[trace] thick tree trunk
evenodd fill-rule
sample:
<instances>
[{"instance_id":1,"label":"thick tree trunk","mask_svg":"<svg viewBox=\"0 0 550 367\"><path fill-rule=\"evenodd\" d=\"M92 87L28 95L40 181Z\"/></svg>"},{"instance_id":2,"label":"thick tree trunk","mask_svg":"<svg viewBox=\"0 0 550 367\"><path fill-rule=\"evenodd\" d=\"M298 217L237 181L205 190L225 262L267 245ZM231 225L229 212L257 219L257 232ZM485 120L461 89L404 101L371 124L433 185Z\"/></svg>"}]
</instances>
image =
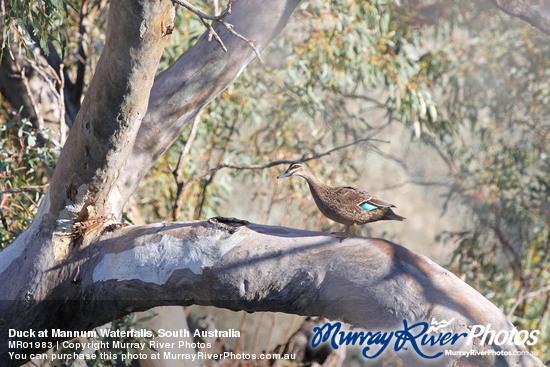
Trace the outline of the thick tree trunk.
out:
<instances>
[{"instance_id":1,"label":"thick tree trunk","mask_svg":"<svg viewBox=\"0 0 550 367\"><path fill-rule=\"evenodd\" d=\"M141 180L161 156L176 140L198 112L202 110L206 105L233 82L256 56L252 48L244 41L232 35L223 27L214 27L228 49L225 53L216 41L209 42L206 32L195 45L157 78L152 90L148 109L139 131L134 149L126 165L122 171L117 188L120 193L119 201L113 205L121 213L123 207ZM234 25L234 29L245 37L253 40L259 49L263 49L282 29L287 23L290 16L300 0L259 1L255 0L239 0L232 5L232 13L224 20Z\"/></svg>"},{"instance_id":2,"label":"thick tree trunk","mask_svg":"<svg viewBox=\"0 0 550 367\"><path fill-rule=\"evenodd\" d=\"M101 229L113 214L109 198L116 194L115 186L120 172L132 150L141 121L145 113L154 76L166 41L163 27L174 22L174 6L170 1L128 0L113 0L111 4L105 49L99 61L94 78L88 90L87 95L59 159L47 193L31 226L8 247L0 253L0 277L2 281L0 312L2 321L14 314L20 315L27 325L20 324L17 328L32 328L50 317L55 319L56 309L46 306L45 300L77 300L84 295L59 293L60 288L75 275L64 273L62 264L71 263L73 256L80 251L75 244L75 223L83 223L87 233L93 233L93 228ZM85 315L69 307L64 307L65 316L77 313L76 320L87 323ZM0 336L7 342L8 329L0 321Z\"/></svg>"}]
</instances>

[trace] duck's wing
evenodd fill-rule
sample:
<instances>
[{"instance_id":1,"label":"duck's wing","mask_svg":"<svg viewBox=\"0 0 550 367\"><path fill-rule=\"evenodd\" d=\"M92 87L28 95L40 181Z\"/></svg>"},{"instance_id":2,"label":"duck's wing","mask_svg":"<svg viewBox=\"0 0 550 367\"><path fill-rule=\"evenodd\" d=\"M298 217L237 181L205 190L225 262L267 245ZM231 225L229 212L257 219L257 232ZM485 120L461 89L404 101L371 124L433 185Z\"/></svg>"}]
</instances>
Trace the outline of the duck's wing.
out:
<instances>
[{"instance_id":1,"label":"duck's wing","mask_svg":"<svg viewBox=\"0 0 550 367\"><path fill-rule=\"evenodd\" d=\"M370 211L374 209L396 207L392 204L387 202L382 199L375 196L367 192L348 186L341 186L336 188L335 192L343 202L352 203L366 210Z\"/></svg>"}]
</instances>

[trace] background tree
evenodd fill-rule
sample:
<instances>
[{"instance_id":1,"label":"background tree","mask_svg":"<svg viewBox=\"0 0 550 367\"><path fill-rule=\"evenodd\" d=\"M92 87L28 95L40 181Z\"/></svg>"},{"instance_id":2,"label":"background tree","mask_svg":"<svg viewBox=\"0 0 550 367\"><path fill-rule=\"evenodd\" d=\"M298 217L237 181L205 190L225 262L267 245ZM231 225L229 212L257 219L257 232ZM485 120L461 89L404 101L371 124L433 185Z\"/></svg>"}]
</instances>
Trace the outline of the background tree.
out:
<instances>
[{"instance_id":1,"label":"background tree","mask_svg":"<svg viewBox=\"0 0 550 367\"><path fill-rule=\"evenodd\" d=\"M406 200L411 191L425 195L421 203L434 202L433 191L446 192L446 200L433 207L457 207L462 216L475 218L442 231L433 243L456 245L451 267L506 312L520 328L548 330L548 231L548 120L544 118L547 93L545 35L503 15L488 5L457 2L388 4L374 1L351 8L349 2L302 2L289 25L264 54L266 65L255 63L213 103L153 169L135 195L126 218L135 222L172 218L205 218L215 215L237 215L225 208L241 210L249 220L277 224L302 223L305 228L328 230L329 223L317 214L303 187L280 187L265 164L287 159L316 157L335 148L351 145L311 163L319 173L336 183L349 183L368 176L369 189L396 186L390 197L406 191L399 203L414 226L419 203ZM78 111L85 87L97 64L92 56L104 46L105 2L81 2L79 14L65 6L66 17L59 18L43 4L43 9L17 2L12 12L5 10L5 26L31 31L35 42L42 45L42 53L31 41L23 44L35 58L3 59L4 75L18 76L4 87L4 96L18 84L23 103L7 100L6 111L23 109L17 118L7 115L3 127L4 150L2 222L6 244L26 226L49 178L47 166L38 166L37 157L49 163L53 151L44 134L35 135L22 127L20 117L28 117L34 127L52 126L52 140L62 142ZM175 29L160 68L179 65L174 59L198 39L205 25L188 11L177 18ZM409 245L411 227L399 234L392 226L365 227L367 234L381 236ZM431 160L441 158L449 172L430 168L410 155ZM227 42L234 42L252 58L254 50L227 35L224 42L230 54L236 54ZM373 152L395 167L392 174L375 161ZM4 45L26 38L17 32L4 37ZM47 102L57 119L44 119ZM169 146L162 141L150 162ZM188 122L201 105L183 115ZM367 138L393 141L388 150L382 143ZM120 190L122 199L133 191L132 187ZM17 11L27 11L30 17L13 17ZM101 228L112 222L95 218ZM90 236L85 226L76 236ZM435 213L421 212L420 217L429 218ZM437 252L441 262L451 258ZM91 222L77 215L77 223ZM130 157L141 157L136 148ZM407 146L409 150L396 149L396 145ZM402 187L404 173L410 177ZM544 359L549 351L539 349ZM229 198L239 197L237 206ZM169 140L180 135L174 131ZM168 21L163 32L169 33ZM230 75L226 68L220 75Z\"/></svg>"}]
</instances>

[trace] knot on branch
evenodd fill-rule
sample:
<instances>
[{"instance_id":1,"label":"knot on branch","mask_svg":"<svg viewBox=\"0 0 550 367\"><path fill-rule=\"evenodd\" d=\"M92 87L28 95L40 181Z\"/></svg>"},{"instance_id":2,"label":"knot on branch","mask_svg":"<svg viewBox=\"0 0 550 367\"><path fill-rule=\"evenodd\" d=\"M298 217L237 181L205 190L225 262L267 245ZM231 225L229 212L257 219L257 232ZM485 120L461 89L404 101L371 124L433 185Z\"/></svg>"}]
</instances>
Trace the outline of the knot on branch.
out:
<instances>
[{"instance_id":1,"label":"knot on branch","mask_svg":"<svg viewBox=\"0 0 550 367\"><path fill-rule=\"evenodd\" d=\"M74 243L77 247L82 245L85 237L89 237L92 233L94 234L93 238L100 236L108 232L111 232L119 228L124 227L129 225L126 223L121 223L117 221L111 216L95 216L84 221L79 221L75 222L73 226L72 237Z\"/></svg>"},{"instance_id":2,"label":"knot on branch","mask_svg":"<svg viewBox=\"0 0 550 367\"><path fill-rule=\"evenodd\" d=\"M246 226L250 223L248 221L232 217L214 217L207 220L208 223L216 227L226 231L230 233L230 234L234 234L241 226Z\"/></svg>"}]
</instances>

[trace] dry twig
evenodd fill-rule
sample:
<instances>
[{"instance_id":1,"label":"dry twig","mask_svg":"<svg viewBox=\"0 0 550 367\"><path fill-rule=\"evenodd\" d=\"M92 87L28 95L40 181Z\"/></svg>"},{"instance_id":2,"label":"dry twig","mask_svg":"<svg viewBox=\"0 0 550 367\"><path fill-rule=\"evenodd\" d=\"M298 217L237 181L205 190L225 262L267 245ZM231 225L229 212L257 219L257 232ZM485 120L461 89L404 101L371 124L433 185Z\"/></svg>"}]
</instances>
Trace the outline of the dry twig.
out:
<instances>
[{"instance_id":1,"label":"dry twig","mask_svg":"<svg viewBox=\"0 0 550 367\"><path fill-rule=\"evenodd\" d=\"M248 164L226 163L221 163L212 168L207 170L192 177L187 181L186 185L189 185L198 181L205 177L213 174L221 169L226 168L241 170L263 170L278 165L294 163L297 160L278 160L263 164ZM372 138L362 138L341 146L339 146L322 153L308 157L303 157L298 160L305 162L323 157L329 155L334 152L340 150L356 145L362 142L371 141L389 143L388 141Z\"/></svg>"},{"instance_id":2,"label":"dry twig","mask_svg":"<svg viewBox=\"0 0 550 367\"><path fill-rule=\"evenodd\" d=\"M22 81L34 112L36 117L37 123L36 129L41 130L44 128L44 121L40 110L37 104L36 100L28 82L28 78L26 77L24 68L20 68L19 72L20 74L19 76Z\"/></svg>"},{"instance_id":3,"label":"dry twig","mask_svg":"<svg viewBox=\"0 0 550 367\"><path fill-rule=\"evenodd\" d=\"M13 189L3 190L5 191L0 191L0 198L5 194L21 193L26 192L33 192L44 193L44 191L39 189L44 189L48 187L48 183L43 185L37 185L21 186L17 188Z\"/></svg>"},{"instance_id":4,"label":"dry twig","mask_svg":"<svg viewBox=\"0 0 550 367\"><path fill-rule=\"evenodd\" d=\"M540 295L546 293L550 292L550 285L547 285L537 290L521 294L520 295L510 310L507 317L511 317L519 305L526 300Z\"/></svg>"},{"instance_id":5,"label":"dry twig","mask_svg":"<svg viewBox=\"0 0 550 367\"><path fill-rule=\"evenodd\" d=\"M59 64L60 71L58 76L57 72L48 64L40 65L30 58L28 61L33 70L37 72L48 85L52 93L58 101L60 118L59 122L60 124L60 139L59 144L63 146L67 133L67 128L65 118L65 109L64 92L65 82L63 70L64 70L64 64Z\"/></svg>"},{"instance_id":6,"label":"dry twig","mask_svg":"<svg viewBox=\"0 0 550 367\"><path fill-rule=\"evenodd\" d=\"M260 336L260 330L262 330L262 326L266 313L264 312L263 314L262 312L257 326L255 331L252 349L252 354L256 354L258 346L258 344Z\"/></svg>"},{"instance_id":7,"label":"dry twig","mask_svg":"<svg viewBox=\"0 0 550 367\"><path fill-rule=\"evenodd\" d=\"M4 215L0 207L0 221L6 230L13 234L17 234L19 233L15 231L10 228Z\"/></svg>"},{"instance_id":8,"label":"dry twig","mask_svg":"<svg viewBox=\"0 0 550 367\"><path fill-rule=\"evenodd\" d=\"M186 161L187 156L195 140L198 129L199 124L201 120L202 112L195 116L190 134L180 154L176 168L172 172L177 185L176 196L173 207L172 214L173 220L178 220L180 211L179 210L183 203L183 196L185 185L183 174L183 168Z\"/></svg>"},{"instance_id":9,"label":"dry twig","mask_svg":"<svg viewBox=\"0 0 550 367\"><path fill-rule=\"evenodd\" d=\"M227 48L219 35L213 27L213 23L218 23L224 26L227 31L234 36L246 42L253 50L260 61L260 62L265 63L261 55L260 51L256 46L254 41L246 37L234 30L234 26L230 23L224 20L231 12L232 5L233 1L230 0L225 10L218 15L213 15L206 13L185 0L172 0L173 2L182 6L197 15L209 32L208 39L210 41L214 38L220 45L224 52L227 52Z\"/></svg>"}]
</instances>

